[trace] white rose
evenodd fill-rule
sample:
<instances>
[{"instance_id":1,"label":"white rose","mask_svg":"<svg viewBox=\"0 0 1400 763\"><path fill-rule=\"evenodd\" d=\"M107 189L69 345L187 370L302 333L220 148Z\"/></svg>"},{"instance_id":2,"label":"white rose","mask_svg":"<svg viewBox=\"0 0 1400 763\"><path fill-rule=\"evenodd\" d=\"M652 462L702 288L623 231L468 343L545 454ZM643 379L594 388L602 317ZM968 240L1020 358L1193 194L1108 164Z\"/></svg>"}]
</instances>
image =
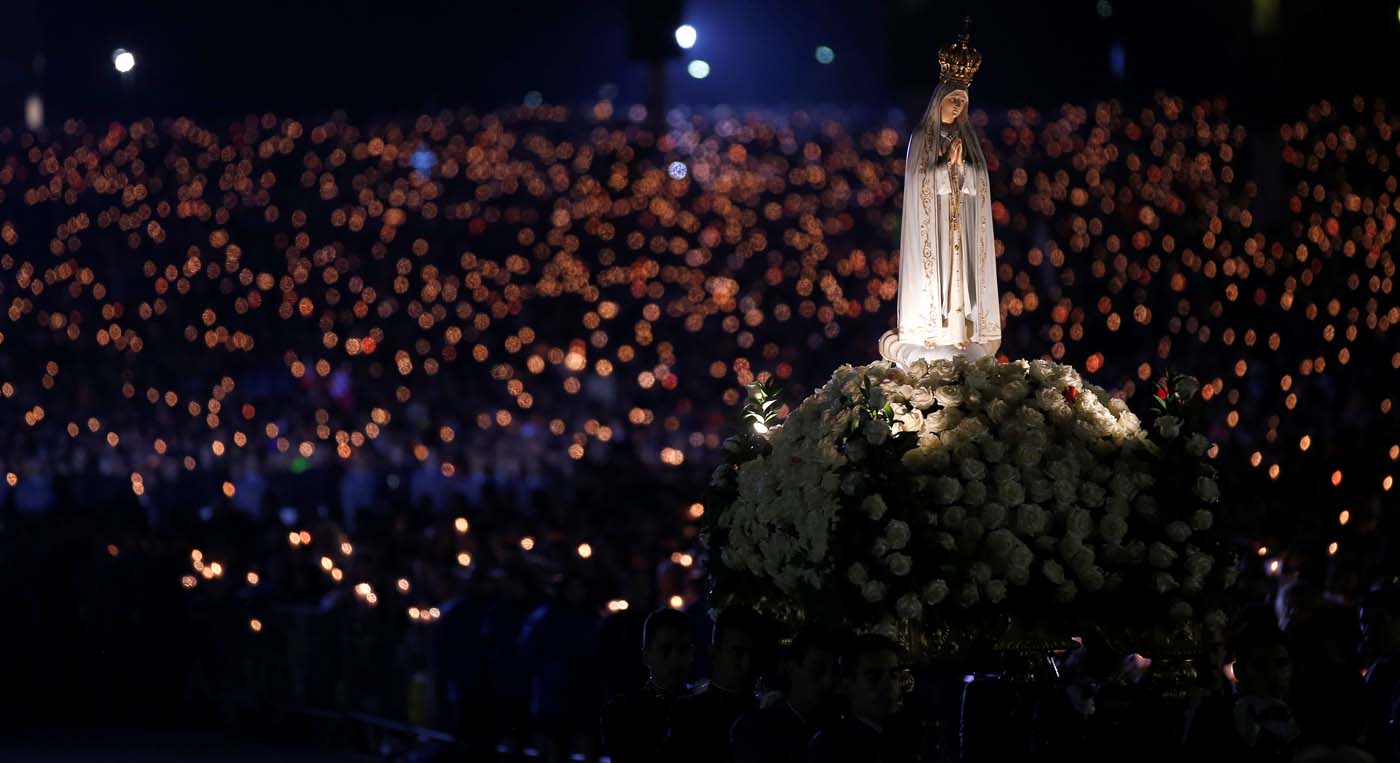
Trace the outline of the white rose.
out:
<instances>
[{"instance_id":1,"label":"white rose","mask_svg":"<svg viewBox=\"0 0 1400 763\"><path fill-rule=\"evenodd\" d=\"M925 416L923 432L936 434L945 432L951 428L954 420L947 409L941 409Z\"/></svg>"},{"instance_id":2,"label":"white rose","mask_svg":"<svg viewBox=\"0 0 1400 763\"><path fill-rule=\"evenodd\" d=\"M998 399L992 401L985 406L984 413L991 422L995 424L999 424L1007 420L1012 412L1012 408L1006 401Z\"/></svg>"},{"instance_id":3,"label":"white rose","mask_svg":"<svg viewBox=\"0 0 1400 763\"><path fill-rule=\"evenodd\" d=\"M933 394L930 390L920 387L915 387L907 397L910 404L917 409L922 410L926 410L933 405L935 399Z\"/></svg>"},{"instance_id":4,"label":"white rose","mask_svg":"<svg viewBox=\"0 0 1400 763\"><path fill-rule=\"evenodd\" d=\"M1111 544L1121 543L1127 533L1128 528L1126 522L1122 517L1110 514L1102 518L1099 523L1099 534L1107 542Z\"/></svg>"},{"instance_id":5,"label":"white rose","mask_svg":"<svg viewBox=\"0 0 1400 763\"><path fill-rule=\"evenodd\" d=\"M892 520L887 525L885 531L885 538L892 549L901 549L905 547L910 539L911 535L910 529L907 523L899 520Z\"/></svg>"},{"instance_id":6,"label":"white rose","mask_svg":"<svg viewBox=\"0 0 1400 763\"><path fill-rule=\"evenodd\" d=\"M1093 532L1094 526L1092 515L1085 509L1074 509L1066 516L1065 527L1067 533L1082 539L1087 537Z\"/></svg>"},{"instance_id":7,"label":"white rose","mask_svg":"<svg viewBox=\"0 0 1400 763\"><path fill-rule=\"evenodd\" d=\"M1058 551L1061 557L1068 561L1072 557L1074 553L1083 548L1083 544L1082 539L1078 536L1072 535L1065 535L1057 544Z\"/></svg>"},{"instance_id":8,"label":"white rose","mask_svg":"<svg viewBox=\"0 0 1400 763\"><path fill-rule=\"evenodd\" d=\"M974 481L966 484L964 487L963 502L970 506L981 506L986 500L988 495L988 491L985 483L978 481Z\"/></svg>"},{"instance_id":9,"label":"white rose","mask_svg":"<svg viewBox=\"0 0 1400 763\"><path fill-rule=\"evenodd\" d=\"M1075 463L1072 459L1066 458L1060 458L1047 461L1044 466L1044 470L1047 476L1056 481L1074 481L1076 474Z\"/></svg>"},{"instance_id":10,"label":"white rose","mask_svg":"<svg viewBox=\"0 0 1400 763\"><path fill-rule=\"evenodd\" d=\"M1026 479L1025 484L1026 489L1025 491L1031 502L1038 503L1042 503L1050 501L1054 496L1053 483L1049 480L1041 476L1033 475Z\"/></svg>"},{"instance_id":11,"label":"white rose","mask_svg":"<svg viewBox=\"0 0 1400 763\"><path fill-rule=\"evenodd\" d=\"M908 574L912 566L912 559L908 555L897 553L891 555L887 561L891 573L897 576L904 576Z\"/></svg>"},{"instance_id":12,"label":"white rose","mask_svg":"<svg viewBox=\"0 0 1400 763\"><path fill-rule=\"evenodd\" d=\"M1034 560L1034 554L1029 547L1022 543L1017 539L1015 545L1010 551L1008 557L1008 564L1010 569L1029 571L1030 566Z\"/></svg>"},{"instance_id":13,"label":"white rose","mask_svg":"<svg viewBox=\"0 0 1400 763\"><path fill-rule=\"evenodd\" d=\"M1218 487L1215 481L1208 477L1199 477L1195 486L1195 495L1206 502L1215 502L1219 497L1219 492Z\"/></svg>"},{"instance_id":14,"label":"white rose","mask_svg":"<svg viewBox=\"0 0 1400 763\"><path fill-rule=\"evenodd\" d=\"M993 531L987 536L985 548L989 556L1000 563L1008 562L1011 551L1018 544L1013 534L1009 530L1002 529Z\"/></svg>"},{"instance_id":15,"label":"white rose","mask_svg":"<svg viewBox=\"0 0 1400 763\"><path fill-rule=\"evenodd\" d=\"M859 563L854 563L848 569L847 578L851 583L859 586L868 581L868 574L863 565Z\"/></svg>"},{"instance_id":16,"label":"white rose","mask_svg":"<svg viewBox=\"0 0 1400 763\"><path fill-rule=\"evenodd\" d=\"M872 543L871 554L876 558L880 558L889 553L890 547L887 541L883 538L878 538Z\"/></svg>"},{"instance_id":17,"label":"white rose","mask_svg":"<svg viewBox=\"0 0 1400 763\"><path fill-rule=\"evenodd\" d=\"M892 432L913 432L917 433L922 431L924 416L921 410L913 409L900 413L895 416L895 425L891 429Z\"/></svg>"},{"instance_id":18,"label":"white rose","mask_svg":"<svg viewBox=\"0 0 1400 763\"><path fill-rule=\"evenodd\" d=\"M967 518L966 510L960 506L952 506L943 510L940 519L942 526L954 530L961 529Z\"/></svg>"},{"instance_id":19,"label":"white rose","mask_svg":"<svg viewBox=\"0 0 1400 763\"><path fill-rule=\"evenodd\" d=\"M935 546L944 551L952 551L956 549L956 540L952 534L945 532L939 532L934 535L933 542Z\"/></svg>"},{"instance_id":20,"label":"white rose","mask_svg":"<svg viewBox=\"0 0 1400 763\"><path fill-rule=\"evenodd\" d=\"M957 479L947 476L936 479L933 486L933 495L935 500L939 503L944 504L948 504L952 503L960 498L962 494L962 485Z\"/></svg>"},{"instance_id":21,"label":"white rose","mask_svg":"<svg viewBox=\"0 0 1400 763\"><path fill-rule=\"evenodd\" d=\"M1028 568L1014 567L1007 570L1006 575L1006 579L1008 583L1019 586L1023 586L1029 584L1030 572Z\"/></svg>"},{"instance_id":22,"label":"white rose","mask_svg":"<svg viewBox=\"0 0 1400 763\"><path fill-rule=\"evenodd\" d=\"M1026 497L1024 489L1019 482L1012 481L1000 484L997 489L998 497L1001 502L1007 505L1018 505L1023 503Z\"/></svg>"},{"instance_id":23,"label":"white rose","mask_svg":"<svg viewBox=\"0 0 1400 763\"><path fill-rule=\"evenodd\" d=\"M1159 572L1154 574L1152 581L1153 589L1160 594L1164 594L1178 587L1178 583L1173 576L1166 572Z\"/></svg>"},{"instance_id":24,"label":"white rose","mask_svg":"<svg viewBox=\"0 0 1400 763\"><path fill-rule=\"evenodd\" d=\"M1203 578L1192 576L1187 576L1181 580L1181 589L1184 594L1193 595L1200 593L1203 587Z\"/></svg>"},{"instance_id":25,"label":"white rose","mask_svg":"<svg viewBox=\"0 0 1400 763\"><path fill-rule=\"evenodd\" d=\"M946 385L937 388L934 392L935 398L939 404L949 408L958 405L964 401L965 397L963 389L957 386L950 385Z\"/></svg>"},{"instance_id":26,"label":"white rose","mask_svg":"<svg viewBox=\"0 0 1400 763\"><path fill-rule=\"evenodd\" d=\"M1188 620L1192 615L1194 610L1190 604L1184 601L1177 601L1170 606L1168 614L1173 620L1180 621Z\"/></svg>"},{"instance_id":27,"label":"white rose","mask_svg":"<svg viewBox=\"0 0 1400 763\"><path fill-rule=\"evenodd\" d=\"M1167 439L1172 439L1179 435L1182 421L1175 416L1163 415L1158 418L1155 423L1155 428L1159 435Z\"/></svg>"},{"instance_id":28,"label":"white rose","mask_svg":"<svg viewBox=\"0 0 1400 763\"><path fill-rule=\"evenodd\" d=\"M1186 443L1186 450L1188 454L1194 457L1201 457L1209 450L1210 444L1206 437L1198 433L1188 436Z\"/></svg>"},{"instance_id":29,"label":"white rose","mask_svg":"<svg viewBox=\"0 0 1400 763\"><path fill-rule=\"evenodd\" d=\"M978 585L974 582L967 582L961 588L958 595L958 603L965 608L970 607L976 604L980 597L978 589Z\"/></svg>"},{"instance_id":30,"label":"white rose","mask_svg":"<svg viewBox=\"0 0 1400 763\"><path fill-rule=\"evenodd\" d=\"M1081 577L1089 570L1094 567L1095 555L1091 548L1081 546L1070 553L1065 557L1069 567L1072 569L1077 577Z\"/></svg>"},{"instance_id":31,"label":"white rose","mask_svg":"<svg viewBox=\"0 0 1400 763\"><path fill-rule=\"evenodd\" d=\"M891 433L890 427L883 421L879 419L873 419L865 423L863 430L866 441L872 445L879 445L885 442L889 437Z\"/></svg>"},{"instance_id":32,"label":"white rose","mask_svg":"<svg viewBox=\"0 0 1400 763\"><path fill-rule=\"evenodd\" d=\"M982 506L980 514L981 521L986 528L990 530L995 530L1005 524L1007 515L1007 511L1004 505L997 503L989 503Z\"/></svg>"},{"instance_id":33,"label":"white rose","mask_svg":"<svg viewBox=\"0 0 1400 763\"><path fill-rule=\"evenodd\" d=\"M865 583L862 587L862 597L868 602L873 603L877 603L884 599L886 589L885 584L879 581L871 580Z\"/></svg>"},{"instance_id":34,"label":"white rose","mask_svg":"<svg viewBox=\"0 0 1400 763\"><path fill-rule=\"evenodd\" d=\"M863 499L861 506L861 510L873 520L878 520L884 515L887 510L887 506L881 495L877 494L872 494Z\"/></svg>"},{"instance_id":35,"label":"white rose","mask_svg":"<svg viewBox=\"0 0 1400 763\"><path fill-rule=\"evenodd\" d=\"M949 592L949 588L946 582L941 579L935 579L928 584L925 588L923 594L925 602L930 605L937 605L945 599Z\"/></svg>"},{"instance_id":36,"label":"white rose","mask_svg":"<svg viewBox=\"0 0 1400 763\"><path fill-rule=\"evenodd\" d=\"M1104 587L1106 580L1105 575L1102 569L1096 566L1091 566L1076 576L1086 591L1093 592L1100 590Z\"/></svg>"},{"instance_id":37,"label":"white rose","mask_svg":"<svg viewBox=\"0 0 1400 763\"><path fill-rule=\"evenodd\" d=\"M991 579L992 571L991 566L983 562L975 562L968 568L969 577L981 585Z\"/></svg>"},{"instance_id":38,"label":"white rose","mask_svg":"<svg viewBox=\"0 0 1400 763\"><path fill-rule=\"evenodd\" d=\"M1165 529L1165 533L1169 540L1175 543L1183 543L1191 536L1191 528L1187 523L1180 521L1175 521L1168 524Z\"/></svg>"},{"instance_id":39,"label":"white rose","mask_svg":"<svg viewBox=\"0 0 1400 763\"><path fill-rule=\"evenodd\" d=\"M1054 497L1061 508L1067 507L1073 505L1076 501L1078 493L1077 486L1074 482L1061 480L1053 482L1053 493Z\"/></svg>"},{"instance_id":40,"label":"white rose","mask_svg":"<svg viewBox=\"0 0 1400 763\"><path fill-rule=\"evenodd\" d=\"M1022 444L1015 449L1014 458L1016 464L1023 468L1031 468L1037 466L1043 455L1043 448L1027 444Z\"/></svg>"},{"instance_id":41,"label":"white rose","mask_svg":"<svg viewBox=\"0 0 1400 763\"><path fill-rule=\"evenodd\" d=\"M1091 508L1095 508L1102 505L1105 499L1105 492L1103 488L1097 484L1091 482L1087 482L1081 485L1079 493L1079 497L1082 504Z\"/></svg>"},{"instance_id":42,"label":"white rose","mask_svg":"<svg viewBox=\"0 0 1400 763\"><path fill-rule=\"evenodd\" d=\"M964 481L981 481L985 479L987 475L987 469L984 463L974 458L969 460L962 461L959 465L959 473Z\"/></svg>"},{"instance_id":43,"label":"white rose","mask_svg":"<svg viewBox=\"0 0 1400 763\"><path fill-rule=\"evenodd\" d=\"M1046 579L1053 584L1058 585L1065 582L1065 575L1063 567L1058 563L1052 560L1047 560L1042 563L1041 570Z\"/></svg>"},{"instance_id":44,"label":"white rose","mask_svg":"<svg viewBox=\"0 0 1400 763\"><path fill-rule=\"evenodd\" d=\"M1023 380L1013 380L1003 384L999 392L999 397L1009 403L1014 404L1019 402L1026 397L1029 392L1029 387Z\"/></svg>"},{"instance_id":45,"label":"white rose","mask_svg":"<svg viewBox=\"0 0 1400 763\"><path fill-rule=\"evenodd\" d=\"M1175 383L1175 391L1178 397L1184 401L1188 401L1194 397L1199 389L1199 384L1196 379L1188 376L1183 376Z\"/></svg>"},{"instance_id":46,"label":"white rose","mask_svg":"<svg viewBox=\"0 0 1400 763\"><path fill-rule=\"evenodd\" d=\"M1219 609L1213 609L1205 615L1204 621L1207 626L1213 629L1219 629L1225 627L1228 621L1227 617L1223 611Z\"/></svg>"},{"instance_id":47,"label":"white rose","mask_svg":"<svg viewBox=\"0 0 1400 763\"><path fill-rule=\"evenodd\" d=\"M1116 497L1130 499L1136 495L1138 491L1137 486L1133 477L1126 473L1121 472L1114 475L1109 482L1109 488L1111 493Z\"/></svg>"},{"instance_id":48,"label":"white rose","mask_svg":"<svg viewBox=\"0 0 1400 763\"><path fill-rule=\"evenodd\" d=\"M1159 569L1165 569L1171 566L1178 557L1177 552L1173 550L1165 544L1158 542L1153 542L1148 550L1148 558L1151 565Z\"/></svg>"},{"instance_id":49,"label":"white rose","mask_svg":"<svg viewBox=\"0 0 1400 763\"><path fill-rule=\"evenodd\" d=\"M990 439L986 439L980 445L982 456L987 462L996 463L1000 462L1005 457L1006 449L1006 445L998 440Z\"/></svg>"},{"instance_id":50,"label":"white rose","mask_svg":"<svg viewBox=\"0 0 1400 763\"><path fill-rule=\"evenodd\" d=\"M1198 510L1193 513L1191 525L1194 529L1200 531L1208 530L1212 527L1213 521L1213 517L1212 513L1206 510Z\"/></svg>"},{"instance_id":51,"label":"white rose","mask_svg":"<svg viewBox=\"0 0 1400 763\"><path fill-rule=\"evenodd\" d=\"M1040 535L1046 528L1049 516L1042 508L1033 504L1025 504L1020 506L1015 510L1013 528L1017 534L1026 537L1032 537Z\"/></svg>"},{"instance_id":52,"label":"white rose","mask_svg":"<svg viewBox=\"0 0 1400 763\"><path fill-rule=\"evenodd\" d=\"M986 583L984 587L984 592L987 600L991 603L998 603L1005 599L1007 592L1007 585L1005 581L999 580L991 580Z\"/></svg>"},{"instance_id":53,"label":"white rose","mask_svg":"<svg viewBox=\"0 0 1400 763\"><path fill-rule=\"evenodd\" d=\"M1066 580L1056 587L1055 596L1056 601L1062 603L1066 603L1073 600L1077 593L1077 587L1074 582Z\"/></svg>"},{"instance_id":54,"label":"white rose","mask_svg":"<svg viewBox=\"0 0 1400 763\"><path fill-rule=\"evenodd\" d=\"M1183 566L1189 575L1200 578L1204 578L1214 566L1214 561L1209 555L1202 553L1188 553Z\"/></svg>"},{"instance_id":55,"label":"white rose","mask_svg":"<svg viewBox=\"0 0 1400 763\"><path fill-rule=\"evenodd\" d=\"M921 618L923 611L923 607L917 596L913 594L905 594L898 599L896 603L896 612L899 617L908 620L912 620Z\"/></svg>"}]
</instances>

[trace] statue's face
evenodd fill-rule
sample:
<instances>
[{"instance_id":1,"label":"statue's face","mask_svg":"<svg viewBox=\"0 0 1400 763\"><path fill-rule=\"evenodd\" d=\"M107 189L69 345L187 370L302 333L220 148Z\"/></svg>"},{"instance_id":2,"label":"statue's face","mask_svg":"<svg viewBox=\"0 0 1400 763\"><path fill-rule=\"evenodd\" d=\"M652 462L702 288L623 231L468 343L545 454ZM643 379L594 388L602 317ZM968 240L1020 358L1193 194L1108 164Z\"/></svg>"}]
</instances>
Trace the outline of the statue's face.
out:
<instances>
[{"instance_id":1,"label":"statue's face","mask_svg":"<svg viewBox=\"0 0 1400 763\"><path fill-rule=\"evenodd\" d=\"M968 101L968 95L965 90L957 89L946 95L942 100L940 106L940 117L943 124L952 124L966 109Z\"/></svg>"}]
</instances>

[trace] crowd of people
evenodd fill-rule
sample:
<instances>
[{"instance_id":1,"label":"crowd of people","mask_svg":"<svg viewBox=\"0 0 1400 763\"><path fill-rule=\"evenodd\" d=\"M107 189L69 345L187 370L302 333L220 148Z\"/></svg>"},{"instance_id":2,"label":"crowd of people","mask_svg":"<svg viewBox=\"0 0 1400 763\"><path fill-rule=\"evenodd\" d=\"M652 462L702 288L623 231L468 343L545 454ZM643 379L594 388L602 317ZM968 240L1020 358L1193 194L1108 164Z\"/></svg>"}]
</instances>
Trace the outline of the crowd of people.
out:
<instances>
[{"instance_id":1,"label":"crowd of people","mask_svg":"<svg viewBox=\"0 0 1400 763\"><path fill-rule=\"evenodd\" d=\"M185 714L251 723L268 706L348 710L448 731L474 751L625 752L664 740L677 754L827 756L861 745L891 704L889 649L806 632L778 658L775 635L715 626L706 612L700 494L748 382L772 377L794 405L842 363L870 361L893 316L905 124L862 124L843 112L672 111L658 134L641 108L601 101L581 111L546 104L358 125L343 115L309 121L263 114L217 130L183 119L0 133L0 412L0 570L6 611L20 614L0 638L26 659L6 706L16 719L58 706L99 716L124 689ZM1400 455L1392 399L1400 361L1391 241L1400 204L1393 173L1400 119L1381 101L1321 102L1292 124L1247 132L1222 102L1162 98L1138 110L1110 101L1048 115L1027 109L975 113L991 167L1007 357L1054 357L1135 402L1167 367L1201 377L1238 544L1259 573L1240 605L1272 602L1285 579L1299 615L1238 642L1234 694L1224 685L1183 739L1229 740L1229 715L1252 718L1245 744L1361 743L1388 759L1379 725L1391 671L1388 626L1366 626L1373 650L1362 660L1353 609L1390 571L1395 529L1384 520ZM945 756L960 748L961 674L915 682L936 728L908 731ZM1321 680L1366 708L1346 734L1324 740L1313 690L1289 698L1279 674L1291 659L1298 682ZM788 704L748 707L760 673ZM1079 683L1054 712L1087 715ZM56 690L104 676L78 703ZM1374 657L1372 696L1352 684Z\"/></svg>"}]
</instances>

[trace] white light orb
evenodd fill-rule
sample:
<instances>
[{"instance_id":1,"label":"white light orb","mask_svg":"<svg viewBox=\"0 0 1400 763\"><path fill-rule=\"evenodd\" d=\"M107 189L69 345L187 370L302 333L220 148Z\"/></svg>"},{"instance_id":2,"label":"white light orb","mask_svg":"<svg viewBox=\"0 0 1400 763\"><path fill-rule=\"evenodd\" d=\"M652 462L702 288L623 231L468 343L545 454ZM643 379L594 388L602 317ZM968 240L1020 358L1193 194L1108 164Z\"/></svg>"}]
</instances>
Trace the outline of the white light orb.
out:
<instances>
[{"instance_id":1,"label":"white light orb","mask_svg":"<svg viewBox=\"0 0 1400 763\"><path fill-rule=\"evenodd\" d=\"M674 179L683 179L687 176L688 170L685 164L679 161L673 161L668 167L668 175Z\"/></svg>"},{"instance_id":2,"label":"white light orb","mask_svg":"<svg viewBox=\"0 0 1400 763\"><path fill-rule=\"evenodd\" d=\"M128 73L134 69L136 62L134 54L126 49L120 48L113 52L112 59L114 67L118 72L123 74Z\"/></svg>"},{"instance_id":3,"label":"white light orb","mask_svg":"<svg viewBox=\"0 0 1400 763\"><path fill-rule=\"evenodd\" d=\"M689 49L693 47L697 40L697 32L695 28L688 23L677 28L674 33L677 44L683 49Z\"/></svg>"},{"instance_id":4,"label":"white light orb","mask_svg":"<svg viewBox=\"0 0 1400 763\"><path fill-rule=\"evenodd\" d=\"M687 67L687 71L692 78L699 79L705 79L710 73L710 66L706 61L696 59L690 62Z\"/></svg>"},{"instance_id":5,"label":"white light orb","mask_svg":"<svg viewBox=\"0 0 1400 763\"><path fill-rule=\"evenodd\" d=\"M834 51L829 47L824 45L816 48L815 53L815 57L818 62L824 64L831 64L834 60Z\"/></svg>"}]
</instances>

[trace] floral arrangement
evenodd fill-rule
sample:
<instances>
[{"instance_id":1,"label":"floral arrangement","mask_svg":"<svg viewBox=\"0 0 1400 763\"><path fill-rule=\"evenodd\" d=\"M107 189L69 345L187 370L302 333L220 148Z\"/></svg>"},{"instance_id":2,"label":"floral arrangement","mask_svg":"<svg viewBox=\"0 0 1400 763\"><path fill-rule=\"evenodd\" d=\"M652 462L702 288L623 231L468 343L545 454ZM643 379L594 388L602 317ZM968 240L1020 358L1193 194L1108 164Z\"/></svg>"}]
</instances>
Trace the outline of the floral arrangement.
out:
<instances>
[{"instance_id":1,"label":"floral arrangement","mask_svg":"<svg viewBox=\"0 0 1400 763\"><path fill-rule=\"evenodd\" d=\"M1150 429L1121 400L1086 382L1069 366L1039 360L1004 363L984 358L917 363L907 371L883 360L863 367L844 366L781 424L771 420L775 390L759 387L745 413L754 423L726 442L726 460L712 476L705 531L717 604L744 602L791 624L815 621L894 636L915 632L936 646L980 632L996 621L1066 630L1087 625L1138 629L1224 619L1213 602L1235 577L1234 557L1213 531L1219 495L1208 441L1199 431L1199 384L1191 377L1170 375L1158 384Z\"/></svg>"}]
</instances>

